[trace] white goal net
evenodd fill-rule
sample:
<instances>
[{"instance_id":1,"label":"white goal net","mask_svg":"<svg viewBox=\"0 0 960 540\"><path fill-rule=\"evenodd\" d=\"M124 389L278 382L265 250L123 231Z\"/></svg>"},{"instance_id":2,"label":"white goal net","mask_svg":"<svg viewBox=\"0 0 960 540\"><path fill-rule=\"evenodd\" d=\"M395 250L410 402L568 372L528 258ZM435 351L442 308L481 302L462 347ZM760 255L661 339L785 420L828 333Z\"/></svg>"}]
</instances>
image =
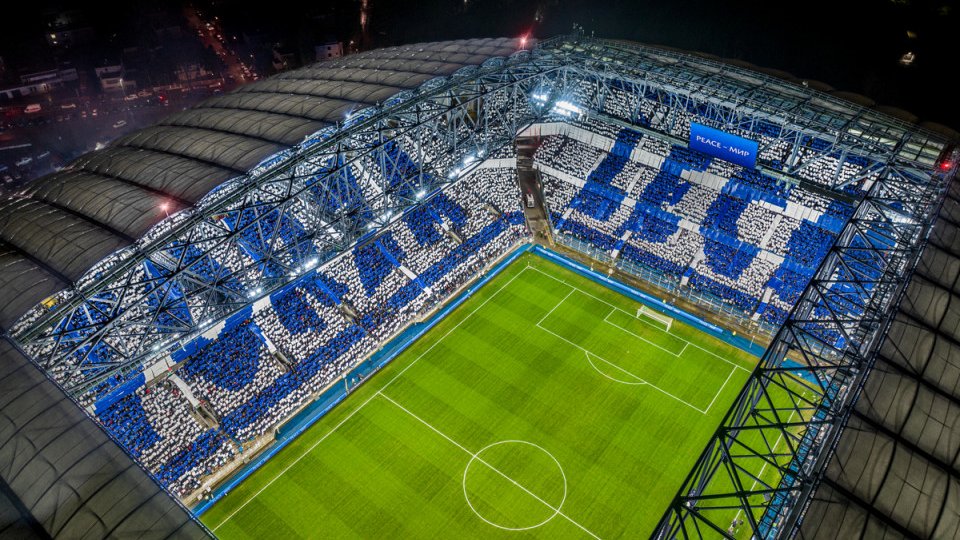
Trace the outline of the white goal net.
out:
<instances>
[{"instance_id":1,"label":"white goal net","mask_svg":"<svg viewBox=\"0 0 960 540\"><path fill-rule=\"evenodd\" d=\"M673 318L670 317L651 309L646 306L641 306L637 311L637 317L652 320L662 325L667 332L669 332L672 326Z\"/></svg>"}]
</instances>

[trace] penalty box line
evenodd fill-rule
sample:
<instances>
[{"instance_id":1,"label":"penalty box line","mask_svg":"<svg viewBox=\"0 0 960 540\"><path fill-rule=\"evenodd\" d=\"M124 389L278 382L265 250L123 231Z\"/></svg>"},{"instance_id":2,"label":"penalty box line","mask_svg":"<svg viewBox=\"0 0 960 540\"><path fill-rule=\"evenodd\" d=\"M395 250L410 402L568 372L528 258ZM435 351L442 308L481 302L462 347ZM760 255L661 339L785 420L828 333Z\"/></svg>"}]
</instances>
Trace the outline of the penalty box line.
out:
<instances>
[{"instance_id":1,"label":"penalty box line","mask_svg":"<svg viewBox=\"0 0 960 540\"><path fill-rule=\"evenodd\" d=\"M544 505L556 514L561 516L594 538L599 539L597 535L561 511L559 507L555 507L509 476L485 460L476 453L471 451L443 432L393 399L385 394L381 390L376 393L385 399L464 452L471 456L471 458L481 463L497 474L516 486L524 492L528 494L536 500Z\"/></svg>"},{"instance_id":2,"label":"penalty box line","mask_svg":"<svg viewBox=\"0 0 960 540\"><path fill-rule=\"evenodd\" d=\"M643 320L602 298L596 296L578 287L535 267L531 266L527 268L552 279L601 302L609 306L615 310L623 311L630 316L635 318L642 323L649 325L660 331L665 331L649 322ZM732 366L736 369L749 373L751 370L743 367L721 356L716 353L705 348L682 337L667 331L666 333L684 342L688 345L701 350ZM611 323L614 326L619 326Z\"/></svg>"},{"instance_id":3,"label":"penalty box line","mask_svg":"<svg viewBox=\"0 0 960 540\"><path fill-rule=\"evenodd\" d=\"M637 375L619 365L549 329L540 324L545 320L577 290L589 296L594 296L554 277L558 281L571 288L570 292L553 307L535 326L548 333L583 351L588 359L592 356L625 374L637 380L640 384L648 386L674 400L704 415L708 414L719 396L723 391L738 366L729 362L733 366L723 383L714 395L707 407L702 409L673 394ZM613 326L633 335L633 333L603 319ZM678 358L679 355L658 347ZM656 347L658 346L640 337L635 336Z\"/></svg>"},{"instance_id":4,"label":"penalty box line","mask_svg":"<svg viewBox=\"0 0 960 540\"><path fill-rule=\"evenodd\" d=\"M526 271L530 267L526 267L514 276L479 305L434 342L422 353L386 383L375 393L367 399L319 439L279 473L230 514L224 520L211 530L214 532L228 522L238 513L280 478L355 415L376 397L380 391L384 390L396 381L409 369L451 334Z\"/></svg>"},{"instance_id":5,"label":"penalty box line","mask_svg":"<svg viewBox=\"0 0 960 540\"><path fill-rule=\"evenodd\" d=\"M570 345L583 351L588 357L592 356L629 376L634 378L643 385L648 386L661 393L702 414L707 414L710 408L702 409L678 397L637 375L570 340L549 329L537 324L536 326L542 330L564 341ZM731 369L731 374L735 371ZM710 405L712 406L713 400Z\"/></svg>"},{"instance_id":6,"label":"penalty box line","mask_svg":"<svg viewBox=\"0 0 960 540\"><path fill-rule=\"evenodd\" d=\"M690 342L677 336L674 336L667 331L664 332L684 342L684 345L680 352L674 352L643 337L626 328L623 327L609 320L610 315L618 311L625 313L629 316L633 316L624 310L614 307L604 318L602 321L629 334L677 358L679 358L685 351ZM646 323L638 317L633 317L637 320L643 323Z\"/></svg>"}]
</instances>

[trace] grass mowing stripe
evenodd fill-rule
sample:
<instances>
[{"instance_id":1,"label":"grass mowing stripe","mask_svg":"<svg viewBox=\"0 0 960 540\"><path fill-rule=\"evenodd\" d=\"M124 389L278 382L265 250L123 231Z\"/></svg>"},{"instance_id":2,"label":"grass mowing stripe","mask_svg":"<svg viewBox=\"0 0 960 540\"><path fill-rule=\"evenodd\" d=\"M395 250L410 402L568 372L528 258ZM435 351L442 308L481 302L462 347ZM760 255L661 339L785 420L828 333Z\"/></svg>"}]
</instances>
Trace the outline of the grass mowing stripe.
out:
<instances>
[{"instance_id":1,"label":"grass mowing stripe","mask_svg":"<svg viewBox=\"0 0 960 540\"><path fill-rule=\"evenodd\" d=\"M630 334L638 339L642 340L674 356L681 356L689 343L670 334L661 327L654 326L641 319L618 308L613 308L602 320Z\"/></svg>"},{"instance_id":2,"label":"grass mowing stripe","mask_svg":"<svg viewBox=\"0 0 960 540\"><path fill-rule=\"evenodd\" d=\"M551 279L580 291L607 304L615 309L621 309L600 297L599 297L582 290L564 280L551 275L536 267L530 266L529 269L538 272ZM750 369L743 367L732 361L691 341L685 340L687 344L715 357L720 360L730 364L743 371L749 372ZM715 339L709 338L717 348L728 350L735 350L741 353L744 352L731 345ZM697 329L691 327L682 321L674 320L682 326L693 332L705 335L705 333ZM604 291L610 294L626 298L616 292L604 287ZM585 282L590 285L600 286L588 280ZM750 364L756 364L755 360L751 360ZM747 353L746 357L755 358ZM630 300L635 304L641 304L638 302ZM575 273L574 277L579 277Z\"/></svg>"},{"instance_id":3,"label":"grass mowing stripe","mask_svg":"<svg viewBox=\"0 0 960 540\"><path fill-rule=\"evenodd\" d=\"M556 513L566 519L571 523L590 535L590 536L599 540L599 537L588 529L561 511L559 507L555 508L549 503L531 491L508 476L475 453L469 450L424 420L384 394L383 395L382 390L377 393L398 407L462 450L497 474Z\"/></svg>"},{"instance_id":4,"label":"grass mowing stripe","mask_svg":"<svg viewBox=\"0 0 960 540\"><path fill-rule=\"evenodd\" d=\"M598 372L614 381L626 384L638 384L647 386L705 415L722 388L713 396L708 406L699 406L632 371L594 351L598 344L604 349L619 348L624 341L629 342L635 338L641 342L630 345L635 350L644 346L639 343L645 343L675 357L679 356L649 340L632 334L627 335L607 334L602 337L594 335L605 330L601 327L587 329L580 323L588 317L590 301L576 305L571 305L570 313L564 318L563 311L556 309L565 304L572 294L580 290L573 287L570 293L537 323L538 327L584 352L588 360L592 357L613 369L619 374L625 375L630 381L625 381L617 377L606 374L602 368L591 362ZM608 303L587 293L581 293L594 301L609 305ZM654 359L643 358L645 364L652 364ZM545 323L549 325L552 320L555 328L548 328ZM660 328L657 333L670 335ZM584 347L589 343L591 348ZM616 310L616 306L611 306Z\"/></svg>"},{"instance_id":5,"label":"grass mowing stripe","mask_svg":"<svg viewBox=\"0 0 960 540\"><path fill-rule=\"evenodd\" d=\"M344 419L332 429L278 475L257 492L246 502L239 507L223 521L211 530L215 531L238 512L247 504L271 485L301 459L312 451L331 434L344 424L376 396L375 394L369 398L359 407L353 411ZM516 279L521 275L518 273L468 315L434 342L429 348L416 359L408 365L383 386L381 390L386 388L401 376L404 372L415 364L417 360L436 346L441 343L444 338L452 333L465 321L482 308L501 291L507 287Z\"/></svg>"},{"instance_id":6,"label":"grass mowing stripe","mask_svg":"<svg viewBox=\"0 0 960 540\"><path fill-rule=\"evenodd\" d=\"M730 379L733 375L735 371L732 367L730 372L724 382L718 390L704 412L706 415L713 406L717 398L723 391Z\"/></svg>"},{"instance_id":7,"label":"grass mowing stripe","mask_svg":"<svg viewBox=\"0 0 960 540\"><path fill-rule=\"evenodd\" d=\"M642 536L649 535L745 380L754 358L678 320L667 334L653 328L636 332L668 348L686 344L678 358L603 320L627 324L640 303L534 255L523 255L456 310L234 490L202 517L223 537L268 536L281 529L305 536L346 537L409 537L506 538L513 533L497 528L534 525L523 518L545 518L556 508L566 515L525 532L530 536L546 538ZM612 361L706 410L704 415L658 392L609 380L592 368L584 350ZM562 336L555 336L535 326L542 319ZM447 437L439 436L418 419L425 419ZM386 398L419 415L416 420ZM503 475L474 459L476 454ZM575 341L582 349L567 344L563 338ZM270 528L279 519L287 526Z\"/></svg>"}]
</instances>

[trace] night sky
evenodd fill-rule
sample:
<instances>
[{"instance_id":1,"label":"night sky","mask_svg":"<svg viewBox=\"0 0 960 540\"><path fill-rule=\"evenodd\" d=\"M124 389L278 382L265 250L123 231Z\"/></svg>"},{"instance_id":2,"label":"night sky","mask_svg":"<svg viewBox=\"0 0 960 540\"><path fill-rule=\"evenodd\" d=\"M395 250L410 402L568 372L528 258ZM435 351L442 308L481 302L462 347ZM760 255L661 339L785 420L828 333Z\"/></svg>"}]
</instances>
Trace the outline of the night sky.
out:
<instances>
[{"instance_id":1,"label":"night sky","mask_svg":"<svg viewBox=\"0 0 960 540\"><path fill-rule=\"evenodd\" d=\"M814 0L806 2L768 1L641 0L604 2L600 0L526 2L478 0L465 11L468 16L449 16L451 2L440 0L390 2L389 17L386 6L373 13L373 22L389 30L400 42L488 35L516 35L532 27L539 38L567 32L575 22L599 37L621 38L706 52L723 57L745 60L764 67L785 70L802 79L820 80L840 90L865 94L881 104L902 107L923 119L960 127L960 108L956 104L956 88L949 82L957 70L958 32L957 1L882 1ZM896 62L906 50L916 53L916 62L907 69ZM539 5L545 15L542 24L534 26L530 23Z\"/></svg>"},{"instance_id":2,"label":"night sky","mask_svg":"<svg viewBox=\"0 0 960 540\"><path fill-rule=\"evenodd\" d=\"M796 2L747 0L727 1L619 0L451 0L371 0L371 46L482 36L513 36L528 32L539 38L568 32L575 22L599 37L621 38L700 51L788 71L801 78L818 79L836 88L865 94L880 103L901 107L925 119L960 127L960 116L950 80L956 70L957 0L818 1ZM216 8L241 25L257 25L279 35L301 33L311 24L328 24L337 39L349 39L358 26L360 0L332 0L303 7L300 1L276 0L268 3L236 0L216 3ZM28 56L42 27L43 11L70 6L71 2L19 2L3 10L7 14L0 23L0 56ZM117 39L121 41L124 28L134 32L143 14L164 9L178 13L181 2L99 2L89 9L96 26L117 29ZM896 60L909 49L917 54L915 64L905 69ZM543 20L533 22L538 10Z\"/></svg>"}]
</instances>

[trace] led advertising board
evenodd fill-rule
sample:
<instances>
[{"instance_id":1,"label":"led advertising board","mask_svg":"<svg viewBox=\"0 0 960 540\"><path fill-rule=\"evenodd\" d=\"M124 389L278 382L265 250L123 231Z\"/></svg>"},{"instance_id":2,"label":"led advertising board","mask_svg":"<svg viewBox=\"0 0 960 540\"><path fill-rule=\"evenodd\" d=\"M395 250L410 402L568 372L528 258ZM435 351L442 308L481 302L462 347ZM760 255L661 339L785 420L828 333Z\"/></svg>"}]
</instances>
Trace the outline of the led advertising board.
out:
<instances>
[{"instance_id":1,"label":"led advertising board","mask_svg":"<svg viewBox=\"0 0 960 540\"><path fill-rule=\"evenodd\" d=\"M690 137L689 144L690 148L727 161L750 168L755 168L758 149L758 142L700 124L691 122L690 127Z\"/></svg>"}]
</instances>

